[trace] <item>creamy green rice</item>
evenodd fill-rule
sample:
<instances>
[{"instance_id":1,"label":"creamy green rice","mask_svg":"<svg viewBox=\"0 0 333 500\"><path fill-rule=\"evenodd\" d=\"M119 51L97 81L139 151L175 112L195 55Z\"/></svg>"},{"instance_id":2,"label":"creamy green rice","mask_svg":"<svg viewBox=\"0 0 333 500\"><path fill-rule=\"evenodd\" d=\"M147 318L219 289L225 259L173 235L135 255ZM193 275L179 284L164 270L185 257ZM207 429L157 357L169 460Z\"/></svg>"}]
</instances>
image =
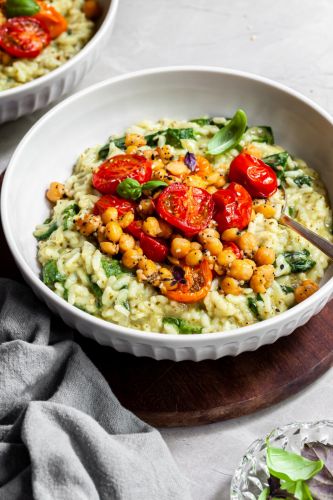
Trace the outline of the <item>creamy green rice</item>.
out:
<instances>
[{"instance_id":1,"label":"creamy green rice","mask_svg":"<svg viewBox=\"0 0 333 500\"><path fill-rule=\"evenodd\" d=\"M104 261L105 257L97 247L94 240L83 236L76 230L70 207L75 203L81 211L90 211L100 196L93 188L91 182L92 172L101 162L98 156L101 144L86 150L79 158L70 177L65 184L67 198L57 202L51 216L51 223L57 227L48 238L38 243L38 260L44 268L51 262L55 262L60 279L55 279L52 284L54 291L70 303L91 314L111 322L149 332L181 333L176 323L168 321L170 317L185 320L193 327L192 331L205 333L221 331L252 324L284 312L295 304L294 289L304 278L317 282L321 279L328 264L328 258L301 237L277 222L283 205L283 196L280 189L269 199L276 212L276 218L267 219L259 212L251 222L247 230L256 236L258 244L272 248L276 252L275 273L276 278L265 294L256 295L251 288L245 288L242 295L223 295L218 290L218 278L214 278L211 290L201 303L187 304L171 301L154 287L137 281L134 273L121 271L108 276ZM325 189L316 172L299 159L293 159L289 156L285 173L289 212L297 220L325 238L331 239L332 214L327 201ZM190 151L196 154L206 154L208 139L219 130L215 124L200 124L184 121L165 120L154 123L147 121L142 122L126 131L145 135L168 128L193 128L197 139L181 140L182 149L172 149L176 156ZM239 146L243 147L252 144L264 157L284 151L282 147L259 141L258 129L250 128L244 135ZM293 272L283 253L308 250L315 263L313 268L305 272ZM224 154L209 158L214 168L225 175L228 171L230 163L240 152L237 148ZM111 140L109 150L109 157L122 153ZM159 146L163 145L165 137L160 135ZM223 123L225 119L219 118L214 123Z\"/></svg>"}]
</instances>

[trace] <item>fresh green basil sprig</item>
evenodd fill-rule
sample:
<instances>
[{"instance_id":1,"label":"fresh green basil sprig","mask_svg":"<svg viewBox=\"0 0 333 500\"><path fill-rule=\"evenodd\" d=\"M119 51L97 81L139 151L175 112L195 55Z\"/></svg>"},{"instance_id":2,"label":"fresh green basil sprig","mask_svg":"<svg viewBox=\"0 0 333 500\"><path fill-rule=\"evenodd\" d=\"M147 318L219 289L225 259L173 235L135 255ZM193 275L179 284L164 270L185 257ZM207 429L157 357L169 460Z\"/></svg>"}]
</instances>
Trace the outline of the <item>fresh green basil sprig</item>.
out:
<instances>
[{"instance_id":1,"label":"fresh green basil sprig","mask_svg":"<svg viewBox=\"0 0 333 500\"><path fill-rule=\"evenodd\" d=\"M147 182L141 185L136 179L127 178L117 186L117 194L123 198L136 200L141 197L143 192L146 191L151 192L158 188L165 187L168 185L166 182L158 180L152 180Z\"/></svg>"},{"instance_id":2,"label":"fresh green basil sprig","mask_svg":"<svg viewBox=\"0 0 333 500\"><path fill-rule=\"evenodd\" d=\"M242 136L246 129L247 123L247 117L244 111L240 109L238 109L233 117L228 124L217 132L208 143L207 152L211 155L218 155L225 152L230 149L234 147L238 144L242 137Z\"/></svg>"},{"instance_id":3,"label":"fresh green basil sprig","mask_svg":"<svg viewBox=\"0 0 333 500\"><path fill-rule=\"evenodd\" d=\"M9 18L13 17L22 16L32 16L36 14L40 11L40 7L35 0L6 0L6 14Z\"/></svg>"}]
</instances>

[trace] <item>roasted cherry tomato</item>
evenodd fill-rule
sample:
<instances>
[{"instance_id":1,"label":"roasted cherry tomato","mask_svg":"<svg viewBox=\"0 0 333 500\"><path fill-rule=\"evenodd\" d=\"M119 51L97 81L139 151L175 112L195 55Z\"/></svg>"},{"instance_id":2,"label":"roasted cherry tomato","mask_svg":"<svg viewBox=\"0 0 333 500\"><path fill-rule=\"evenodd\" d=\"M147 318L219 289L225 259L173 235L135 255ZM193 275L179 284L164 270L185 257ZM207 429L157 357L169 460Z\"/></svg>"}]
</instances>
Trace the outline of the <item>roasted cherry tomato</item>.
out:
<instances>
[{"instance_id":1,"label":"roasted cherry tomato","mask_svg":"<svg viewBox=\"0 0 333 500\"><path fill-rule=\"evenodd\" d=\"M0 25L0 47L11 56L22 58L34 58L39 55L42 50L50 43L50 35L46 26L39 20L29 16L13 17L3 24Z\"/></svg>"},{"instance_id":2,"label":"roasted cherry tomato","mask_svg":"<svg viewBox=\"0 0 333 500\"><path fill-rule=\"evenodd\" d=\"M223 245L223 249L228 249L232 250L238 260L243 258L243 253L240 249L234 242L230 242L222 241Z\"/></svg>"},{"instance_id":3,"label":"roasted cherry tomato","mask_svg":"<svg viewBox=\"0 0 333 500\"><path fill-rule=\"evenodd\" d=\"M102 215L107 208L111 207L115 207L118 211L118 215L121 216L125 214L126 212L135 210L136 205L134 202L120 198L114 195L104 195L96 202L93 211L95 215Z\"/></svg>"},{"instance_id":4,"label":"roasted cherry tomato","mask_svg":"<svg viewBox=\"0 0 333 500\"><path fill-rule=\"evenodd\" d=\"M131 178L136 180L142 184L150 180L152 173L151 161L140 155L132 154L126 154L124 155L117 155L106 160L94 173L92 177L92 183L95 189L104 194L115 194L118 184L127 178Z\"/></svg>"},{"instance_id":5,"label":"roasted cherry tomato","mask_svg":"<svg viewBox=\"0 0 333 500\"><path fill-rule=\"evenodd\" d=\"M161 218L180 230L187 236L191 237L206 228L212 218L214 205L212 196L205 190L197 187L190 187L180 183L173 183L162 191L158 198L156 210Z\"/></svg>"},{"instance_id":6,"label":"roasted cherry tomato","mask_svg":"<svg viewBox=\"0 0 333 500\"><path fill-rule=\"evenodd\" d=\"M213 275L208 262L205 258L198 266L193 267L187 266L183 266L185 273L184 277L185 283L180 283L177 289L166 291L166 294L169 299L179 302L186 303L195 303L205 298L211 287Z\"/></svg>"},{"instance_id":7,"label":"roasted cherry tomato","mask_svg":"<svg viewBox=\"0 0 333 500\"><path fill-rule=\"evenodd\" d=\"M267 198L273 195L277 189L277 177L273 169L261 160L247 153L241 153L233 160L230 166L229 179L244 186L253 198Z\"/></svg>"},{"instance_id":8,"label":"roasted cherry tomato","mask_svg":"<svg viewBox=\"0 0 333 500\"><path fill-rule=\"evenodd\" d=\"M41 21L48 28L50 35L52 39L56 38L62 33L67 30L67 21L53 6L49 5L42 1L37 2L40 7L40 11L32 17Z\"/></svg>"},{"instance_id":9,"label":"roasted cherry tomato","mask_svg":"<svg viewBox=\"0 0 333 500\"><path fill-rule=\"evenodd\" d=\"M163 262L166 258L168 254L168 247L162 239L158 238L154 238L145 234L143 231L140 236L140 246L144 254L147 258L152 260L155 262Z\"/></svg>"},{"instance_id":10,"label":"roasted cherry tomato","mask_svg":"<svg viewBox=\"0 0 333 500\"><path fill-rule=\"evenodd\" d=\"M142 227L142 223L139 221L135 220L125 228L125 231L132 235L134 238L139 239L143 233Z\"/></svg>"},{"instance_id":11,"label":"roasted cherry tomato","mask_svg":"<svg viewBox=\"0 0 333 500\"><path fill-rule=\"evenodd\" d=\"M220 232L230 228L234 228L243 229L248 226L251 217L252 207L252 201L251 197L245 188L239 184L232 182L227 188L218 190L212 195L215 203L215 213L214 217L218 224L218 228Z\"/></svg>"}]
</instances>

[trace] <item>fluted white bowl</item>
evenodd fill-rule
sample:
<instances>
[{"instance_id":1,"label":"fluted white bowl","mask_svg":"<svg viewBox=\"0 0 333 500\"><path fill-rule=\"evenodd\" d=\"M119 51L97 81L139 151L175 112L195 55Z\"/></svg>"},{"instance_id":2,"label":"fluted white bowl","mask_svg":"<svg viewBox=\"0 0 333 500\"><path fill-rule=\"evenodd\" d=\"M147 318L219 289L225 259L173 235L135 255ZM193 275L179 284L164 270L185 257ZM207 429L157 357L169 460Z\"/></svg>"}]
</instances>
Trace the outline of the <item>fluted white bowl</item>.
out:
<instances>
[{"instance_id":1,"label":"fluted white bowl","mask_svg":"<svg viewBox=\"0 0 333 500\"><path fill-rule=\"evenodd\" d=\"M332 269L327 270L320 290L297 306L271 319L235 330L210 334L174 335L144 332L116 325L90 315L71 305L51 291L40 279L40 269L36 259L37 244L32 234L36 224L48 216L49 208L44 196L45 187L53 180L63 180L69 177L74 163L83 150L98 143L103 144L111 133L122 133L124 128L145 118L155 120L162 117L187 118L205 114L231 116L238 107L245 109L251 123L267 124L273 127L277 141L294 154L303 158L319 172L333 199L333 120L328 114L306 98L287 88L264 78L240 72L215 68L195 67L179 67L143 71L105 81L80 92L55 107L36 123L19 144L11 160L3 184L1 206L4 231L11 251L25 279L40 298L67 323L98 342L140 356L149 356L156 359L191 360L214 359L228 355L235 355L274 342L280 337L287 335L319 312L333 295Z\"/></svg>"},{"instance_id":2,"label":"fluted white bowl","mask_svg":"<svg viewBox=\"0 0 333 500\"><path fill-rule=\"evenodd\" d=\"M103 15L101 20L97 22L97 30L89 42L74 56L58 68L32 81L4 91L0 91L0 124L16 119L46 106L63 95L67 93L81 81L91 68L101 53L111 33L113 27L119 0L99 0L103 9Z\"/></svg>"}]
</instances>

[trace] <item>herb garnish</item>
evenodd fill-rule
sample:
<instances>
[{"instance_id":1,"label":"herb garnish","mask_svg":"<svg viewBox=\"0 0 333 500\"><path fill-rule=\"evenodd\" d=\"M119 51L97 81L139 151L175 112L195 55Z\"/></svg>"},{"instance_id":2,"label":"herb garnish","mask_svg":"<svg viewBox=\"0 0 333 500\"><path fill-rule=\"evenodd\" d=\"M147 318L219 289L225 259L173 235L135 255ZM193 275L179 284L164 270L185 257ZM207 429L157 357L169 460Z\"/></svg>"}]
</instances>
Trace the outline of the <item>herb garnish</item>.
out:
<instances>
[{"instance_id":1,"label":"herb garnish","mask_svg":"<svg viewBox=\"0 0 333 500\"><path fill-rule=\"evenodd\" d=\"M233 117L228 124L217 132L208 143L207 149L207 153L211 155L218 155L225 152L230 149L234 147L238 144L242 137L246 129L247 123L247 117L244 111L240 109L238 109Z\"/></svg>"}]
</instances>

